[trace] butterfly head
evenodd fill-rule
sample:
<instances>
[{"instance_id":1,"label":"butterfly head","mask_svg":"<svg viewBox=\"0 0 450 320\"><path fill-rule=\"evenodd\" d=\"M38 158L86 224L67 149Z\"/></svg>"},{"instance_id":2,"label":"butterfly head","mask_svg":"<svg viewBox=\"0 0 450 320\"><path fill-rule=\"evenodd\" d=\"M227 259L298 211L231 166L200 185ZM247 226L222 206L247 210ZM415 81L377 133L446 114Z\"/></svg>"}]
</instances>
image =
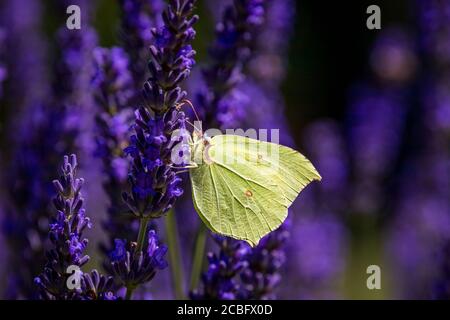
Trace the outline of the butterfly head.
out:
<instances>
[{"instance_id":1,"label":"butterfly head","mask_svg":"<svg viewBox=\"0 0 450 320\"><path fill-rule=\"evenodd\" d=\"M198 130L194 130L193 135L193 142L192 147L193 153L193 161L198 164L201 163L205 162L207 163L211 163L208 152L212 142L212 139L207 134L203 132Z\"/></svg>"},{"instance_id":2,"label":"butterfly head","mask_svg":"<svg viewBox=\"0 0 450 320\"><path fill-rule=\"evenodd\" d=\"M212 141L210 137L205 133L202 136L202 142L205 147L211 144L211 140Z\"/></svg>"}]
</instances>

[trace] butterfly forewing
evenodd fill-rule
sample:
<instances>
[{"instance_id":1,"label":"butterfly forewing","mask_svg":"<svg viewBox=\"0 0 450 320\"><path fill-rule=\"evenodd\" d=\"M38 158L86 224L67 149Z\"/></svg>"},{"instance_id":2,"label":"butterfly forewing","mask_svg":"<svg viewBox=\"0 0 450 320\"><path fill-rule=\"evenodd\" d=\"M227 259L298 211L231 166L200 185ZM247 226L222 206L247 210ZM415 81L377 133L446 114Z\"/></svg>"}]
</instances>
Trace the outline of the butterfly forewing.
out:
<instances>
[{"instance_id":1,"label":"butterfly forewing","mask_svg":"<svg viewBox=\"0 0 450 320\"><path fill-rule=\"evenodd\" d=\"M212 141L211 153L213 153L214 161L228 166L239 167L239 170L247 171L250 177L263 176L286 197L289 207L298 195L308 184L314 180L320 180L321 178L311 162L298 152L288 147L276 144L235 135L221 135L213 138ZM233 155L233 161L228 161L231 155Z\"/></svg>"}]
</instances>

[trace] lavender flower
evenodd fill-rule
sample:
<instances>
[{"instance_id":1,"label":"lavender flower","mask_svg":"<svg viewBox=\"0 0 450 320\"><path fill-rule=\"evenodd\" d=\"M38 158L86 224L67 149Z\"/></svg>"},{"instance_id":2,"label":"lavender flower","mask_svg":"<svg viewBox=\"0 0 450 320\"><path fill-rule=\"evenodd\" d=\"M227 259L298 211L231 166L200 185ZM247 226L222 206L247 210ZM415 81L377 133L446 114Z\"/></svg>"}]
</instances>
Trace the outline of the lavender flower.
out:
<instances>
[{"instance_id":1,"label":"lavender flower","mask_svg":"<svg viewBox=\"0 0 450 320\"><path fill-rule=\"evenodd\" d=\"M97 40L95 31L88 26L76 31L68 30L64 25L58 32L57 37L61 50L59 58L55 67L56 78L54 84L54 100L55 108L64 108L66 114L64 120L64 129L67 133L71 132L72 140L68 142L68 146L72 145L87 151L92 149L90 133L93 119L89 116L93 114L89 109L93 105L90 81L93 75L93 61L92 52L95 47Z\"/></svg>"},{"instance_id":2,"label":"lavender flower","mask_svg":"<svg viewBox=\"0 0 450 320\"><path fill-rule=\"evenodd\" d=\"M33 104L27 105L20 119L20 123L10 130L14 135L12 140L16 142L17 147L13 149L11 165L6 176L10 182L11 209L4 226L5 231L15 252L20 252L12 258L12 268L8 293L12 297L34 297L33 277L40 271L38 266L43 264L43 255L47 240L48 215L52 190L50 180L58 165L58 157L69 150L74 150L74 146L78 144L80 131L85 128L79 124L84 123L85 117L80 118L80 113L89 103L89 68L85 66L93 64L89 59L92 41L96 38L88 28L64 36L64 31L59 31L59 41L61 53L56 61L55 71L56 75L53 96L47 100L41 100L36 98ZM38 84L46 79L35 80L31 77L25 81L30 81Z\"/></svg>"},{"instance_id":3,"label":"lavender flower","mask_svg":"<svg viewBox=\"0 0 450 320\"><path fill-rule=\"evenodd\" d=\"M281 83L285 77L286 71L286 67L285 62L289 43L292 36L294 18L296 9L295 6L295 1L289 0L268 0L264 1L265 18L261 28L259 28L252 58L249 62L249 75L262 86L267 89L278 91Z\"/></svg>"},{"instance_id":4,"label":"lavender flower","mask_svg":"<svg viewBox=\"0 0 450 320\"><path fill-rule=\"evenodd\" d=\"M450 4L444 1L418 1L418 9L420 25L420 40L422 45L423 61L430 67L426 71L426 82L423 83L422 100L423 141L424 148L420 157L421 165L427 165L432 162L426 181L426 188L423 192L422 200L427 200L430 217L428 224L432 224L437 228L437 232L430 234L423 243L428 245L429 251L436 253L437 269L433 276L433 286L429 295L434 298L447 299L449 295L448 285L449 281L449 256L450 238L448 237L450 224L448 217L450 216L450 206L448 202L448 197L450 193L450 97L450 61L449 57L450 49ZM430 243L434 238L437 243Z\"/></svg>"},{"instance_id":5,"label":"lavender flower","mask_svg":"<svg viewBox=\"0 0 450 320\"><path fill-rule=\"evenodd\" d=\"M165 3L161 0L121 0L120 3L122 11L122 29L123 47L130 57L130 68L134 80L135 88L140 87L147 77L146 66L149 58L148 49L153 42L153 34L149 31L153 28L158 28L162 26L162 13Z\"/></svg>"},{"instance_id":6,"label":"lavender flower","mask_svg":"<svg viewBox=\"0 0 450 320\"><path fill-rule=\"evenodd\" d=\"M242 121L244 127L252 127L268 129L279 129L280 143L286 145L293 146L293 141L290 135L284 113L284 100L280 89L281 83L285 76L285 66L283 62L287 57L287 52L289 40L292 33L293 21L295 13L295 3L290 0L268 0L263 3L265 12L264 23L259 27L255 36L253 52L248 63L248 75L245 81L238 85L237 90L244 95L241 108L245 110L246 116Z\"/></svg>"},{"instance_id":7,"label":"lavender flower","mask_svg":"<svg viewBox=\"0 0 450 320\"><path fill-rule=\"evenodd\" d=\"M360 88L360 97L355 99L350 112L350 118L349 123L350 129L352 154L355 154L355 163L357 174L371 177L385 174L385 171L389 169L389 164L395 160L396 153L397 148L401 141L402 118L404 119L404 109L401 104L401 96L397 98L393 92L380 91L370 87ZM369 142L366 137L371 137Z\"/></svg>"},{"instance_id":8,"label":"lavender flower","mask_svg":"<svg viewBox=\"0 0 450 320\"><path fill-rule=\"evenodd\" d=\"M19 136L20 148L15 149L13 153L14 164L8 171L7 180L11 182L9 211L3 222L3 228L11 249L18 254L11 255L10 262L11 269L7 293L9 298L33 298L35 290L33 284L33 277L40 271L37 264L42 265L44 261L43 253L47 241L48 214L51 201L52 187L50 181L53 158L49 158L50 153L57 144L59 133L59 119L48 115L48 108L37 104L22 120L21 127L16 128L16 132L31 132L31 134Z\"/></svg>"},{"instance_id":9,"label":"lavender flower","mask_svg":"<svg viewBox=\"0 0 450 320\"><path fill-rule=\"evenodd\" d=\"M290 298L331 298L336 297L337 293L335 280L340 278L345 267L345 258L347 245L346 232L340 217L346 212L348 195L346 191L348 187L348 163L345 151L345 141L339 125L330 120L314 122L304 131L305 150L323 177L323 182L310 187L299 195L299 202L294 204L293 210L300 212L301 216L293 216L292 227L290 228L291 238L287 248L292 254L287 262L287 273L295 276L285 283Z\"/></svg>"},{"instance_id":10,"label":"lavender flower","mask_svg":"<svg viewBox=\"0 0 450 320\"><path fill-rule=\"evenodd\" d=\"M260 242L257 247L251 249L246 258L249 267L243 269L241 273L242 288L239 294L239 298L244 299L260 300L275 299L275 290L281 280L280 268L284 265L286 258L284 247L290 235L288 231L289 227L286 221L280 228L266 236Z\"/></svg>"},{"instance_id":11,"label":"lavender flower","mask_svg":"<svg viewBox=\"0 0 450 320\"><path fill-rule=\"evenodd\" d=\"M122 185L126 180L128 168L128 162L122 155L127 143L133 114L132 110L129 104L133 94L132 78L128 70L129 62L127 55L119 48L115 47L111 49L96 48L94 52L95 66L95 74L93 80L93 85L98 89L95 96L97 104L101 109L96 118L97 132L97 136L96 140L97 146L95 154L103 160L104 171L108 178L107 184L116 185ZM106 187L106 190L121 189L116 187ZM111 194L110 199L116 198Z\"/></svg>"},{"instance_id":12,"label":"lavender flower","mask_svg":"<svg viewBox=\"0 0 450 320\"><path fill-rule=\"evenodd\" d=\"M440 78L435 78L429 82L432 82L424 86L425 90L423 100L424 105L427 110L425 115L424 124L429 131L432 131L434 135L442 137L443 139L450 136L450 92L449 88L450 80L447 75L444 75Z\"/></svg>"},{"instance_id":13,"label":"lavender flower","mask_svg":"<svg viewBox=\"0 0 450 320\"><path fill-rule=\"evenodd\" d=\"M34 296L33 278L38 271L35 264L42 261L43 247L45 236L45 219L37 219L43 213L41 204L49 202L47 180L41 180L46 168L40 161L41 157L40 150L36 150L36 144L31 142L35 137L26 133L36 129L37 123L41 122L42 100L47 96L49 91L45 59L46 53L45 43L38 31L42 14L42 6L40 0L29 3L20 0L2 2L1 21L7 28L8 32L3 34L5 38L2 47L4 61L8 71L8 81L9 85L8 94L5 98L2 114L8 121L5 125L6 129L3 133L8 144L13 143L13 147L9 147L3 156L11 159L10 164L4 166L4 180L8 185L10 200L5 209L5 214L2 220L2 229L8 244L11 248L7 270L9 276L6 291L6 298L30 298ZM30 51L30 47L34 47L34 52ZM14 110L13 114L7 111Z\"/></svg>"},{"instance_id":14,"label":"lavender flower","mask_svg":"<svg viewBox=\"0 0 450 320\"><path fill-rule=\"evenodd\" d=\"M77 298L81 300L117 300L118 298L112 290L112 285L113 281L112 277L108 277L100 274L97 270L93 269L90 273L84 273L81 278L80 284L81 294Z\"/></svg>"},{"instance_id":15,"label":"lavender flower","mask_svg":"<svg viewBox=\"0 0 450 320\"><path fill-rule=\"evenodd\" d=\"M151 280L154 276L156 269L166 268L161 259L166 250L163 246L157 250L155 234L151 231L148 235L149 244L147 254L144 253L144 243L147 232L148 221L162 216L172 207L178 197L182 196L181 179L177 174L177 167L183 167L183 161L174 160L171 154L176 153L182 160L186 158L185 153L189 151L187 145L179 142L186 142L185 114L177 109L178 104L185 98L186 94L179 86L183 80L187 78L193 65L195 52L190 44L196 34L192 27L199 17L192 16L195 0L172 0L163 14L164 25L159 28L152 28L153 43L150 47L151 59L148 65L150 76L144 85L143 94L144 105L135 110L134 134L130 137L130 145L124 150L131 158L131 167L129 173L130 193L123 193L123 199L134 217L139 219L139 229L137 243L126 247L126 240L120 239L115 240L116 248L111 256L113 269L126 288L126 299L131 298L132 292L139 286ZM182 148L178 149L180 143Z\"/></svg>"},{"instance_id":16,"label":"lavender flower","mask_svg":"<svg viewBox=\"0 0 450 320\"><path fill-rule=\"evenodd\" d=\"M342 129L339 124L332 120L319 120L309 125L305 130L303 134L304 145L309 155L313 160L322 176L325 177L322 182L309 188L311 192L307 191L302 197L306 198L304 202L309 202L310 195L317 198L320 211L336 210L343 214L348 211L349 193L350 183L349 179L350 173L350 166L346 143ZM309 209L315 210L313 207Z\"/></svg>"},{"instance_id":17,"label":"lavender flower","mask_svg":"<svg viewBox=\"0 0 450 320\"><path fill-rule=\"evenodd\" d=\"M396 293L411 299L424 299L443 294L437 289L446 283L445 273L446 263L445 248L449 242L450 224L450 207L448 203L448 195L450 188L448 153L441 148L437 148L433 151L429 149L421 152L407 164L401 177L400 192L395 210L396 215L390 228L390 234L388 244L388 252L398 278L397 291ZM414 282L406 277L406 272L414 275ZM425 172L423 168L430 168Z\"/></svg>"},{"instance_id":18,"label":"lavender flower","mask_svg":"<svg viewBox=\"0 0 450 320\"><path fill-rule=\"evenodd\" d=\"M214 127L217 125L222 128L234 128L244 117L243 110L239 108L239 93L235 89L236 85L241 82L244 76L242 72L250 58L255 39L255 35L264 20L264 9L262 0L235 0L232 5L226 7L221 21L216 25L216 39L210 50L210 56L212 61L210 67L204 70L204 78L208 86L208 90L199 94L200 113L202 118L209 124Z\"/></svg>"},{"instance_id":19,"label":"lavender flower","mask_svg":"<svg viewBox=\"0 0 450 320\"><path fill-rule=\"evenodd\" d=\"M131 137L131 145L124 150L132 157L132 167L130 172L129 181L131 185L131 193L127 193L123 194L124 200L135 216L142 218L146 217L157 218L166 213L173 205L177 198L182 196L181 179L177 174L170 164L171 159L172 147L181 141L179 137L175 139L168 138L165 133L170 133L178 129L184 130L184 113L174 110L171 115L166 115L160 119L153 119L149 112L145 108L140 108L137 112L135 130L136 134Z\"/></svg>"},{"instance_id":20,"label":"lavender flower","mask_svg":"<svg viewBox=\"0 0 450 320\"><path fill-rule=\"evenodd\" d=\"M450 136L450 92L449 88L450 80L450 24L449 20L450 14L450 4L444 1L426 1L418 0L417 11L419 15L420 27L420 38L422 53L422 58L429 68L426 73L426 82L423 86L423 101L426 111L425 118L425 124L428 130L433 131L432 135L437 135Z\"/></svg>"},{"instance_id":21,"label":"lavender flower","mask_svg":"<svg viewBox=\"0 0 450 320\"><path fill-rule=\"evenodd\" d=\"M103 298L102 294L111 283L111 279L106 279L99 276L97 272L93 272L92 277L88 275L84 276L84 286L85 292L69 289L67 285L68 275L67 271L70 266L74 266L81 267L87 263L90 257L84 254L88 241L83 235L84 229L93 227L90 220L86 215L83 202L85 202L81 194L81 189L84 182L83 178L76 178L77 160L75 154L70 157L65 156L63 164L61 168L61 177L53 182L57 194L53 201L56 214L50 226L49 237L52 248L46 253L47 259L43 273L34 280L39 289L40 297L44 299L51 299L62 300L75 299L87 293L90 297ZM112 295L108 292L106 296L110 297ZM96 295L100 292L100 296ZM101 286L98 285L102 282Z\"/></svg>"},{"instance_id":22,"label":"lavender flower","mask_svg":"<svg viewBox=\"0 0 450 320\"><path fill-rule=\"evenodd\" d=\"M208 13L212 18L214 24L221 19L223 11L227 7L231 4L233 0L209 0L205 2L205 4L208 10Z\"/></svg>"},{"instance_id":23,"label":"lavender flower","mask_svg":"<svg viewBox=\"0 0 450 320\"><path fill-rule=\"evenodd\" d=\"M408 91L406 86L415 72L416 58L413 45L407 35L399 30L386 30L377 41L373 50L371 62L375 77L374 81L370 81L355 88L351 98L350 108L347 117L347 122L349 129L349 146L353 164L353 174L355 181L353 189L353 211L361 213L377 213L386 203L387 199L383 196L387 186L384 180L390 175L400 154L400 146L402 142L408 108L407 95Z\"/></svg>"},{"instance_id":24,"label":"lavender flower","mask_svg":"<svg viewBox=\"0 0 450 320\"><path fill-rule=\"evenodd\" d=\"M84 200L80 192L84 179L79 179L75 178L75 172L77 168L77 163L76 156L72 155L69 162L69 157L65 155L61 171L61 177L53 182L57 195L53 201L54 206L56 210L56 214L50 226L49 237L53 248L47 254L47 261L43 274L35 279L35 283L40 286L42 297L50 299L67 299L71 298L73 293L67 290L66 285L66 270L71 265L82 266L88 262L89 257L83 253L89 241L81 235L85 228L91 228L91 224L90 219L86 216L83 204Z\"/></svg>"},{"instance_id":25,"label":"lavender flower","mask_svg":"<svg viewBox=\"0 0 450 320\"><path fill-rule=\"evenodd\" d=\"M172 1L168 8L163 15L166 24L158 29L151 29L155 39L154 44L150 48L152 58L149 63L150 77L144 85L144 100L145 104L136 111L135 133L131 138L130 146L124 151L132 157L132 165L129 179L131 186L131 193L124 194L124 200L135 215L141 217L159 217L168 211L182 192L180 185L181 179L171 165L172 161L171 156L174 146L183 140L182 136L171 135L176 129L186 133L184 113L177 110L176 106L186 96L186 92L181 90L179 85L189 74L194 62L193 58L195 53L189 44L195 35L192 25L198 20L197 16L191 17L194 1ZM175 165L182 166L182 162Z\"/></svg>"},{"instance_id":26,"label":"lavender flower","mask_svg":"<svg viewBox=\"0 0 450 320\"><path fill-rule=\"evenodd\" d=\"M450 108L448 103L450 94L449 85L448 53L450 29L449 14L450 7L446 1L423 1L419 0L416 8L418 16L420 34L418 41L423 64L422 79L417 83L421 86L414 95L420 103L410 116L414 135L410 135L408 143L413 139L416 146L407 156L402 164L403 169L399 181L397 203L394 209L396 214L391 226L388 250L398 277L397 294L415 299L434 298L446 298L448 293L448 250L450 226L450 207L448 201L450 186L448 125L450 121L447 115ZM405 277L405 273L414 274L414 282Z\"/></svg>"},{"instance_id":27,"label":"lavender flower","mask_svg":"<svg viewBox=\"0 0 450 320\"><path fill-rule=\"evenodd\" d=\"M292 147L294 148L295 143L290 133L285 113L285 102L279 89L263 85L252 78L249 78L237 87L236 91L242 93L239 102L240 107L245 110L246 118L241 120L241 127L246 128L255 128L266 129L268 133L267 141L273 141L272 130L277 130L278 138L280 144Z\"/></svg>"},{"instance_id":28,"label":"lavender flower","mask_svg":"<svg viewBox=\"0 0 450 320\"><path fill-rule=\"evenodd\" d=\"M418 15L419 26L421 31L420 38L421 47L425 54L436 63L438 67L442 67L445 73L450 64L450 5L447 1L433 0L429 1L421 0L417 0L417 6L416 11Z\"/></svg>"},{"instance_id":29,"label":"lavender flower","mask_svg":"<svg viewBox=\"0 0 450 320\"><path fill-rule=\"evenodd\" d=\"M294 253L290 258L294 260L289 263L296 266L287 271L297 276L291 282L285 284L290 287L290 297L305 299L332 298L337 298L337 285L340 278L341 280L345 266L346 242L345 229L339 219L334 213L328 212L302 212L303 215L291 230L291 234L295 235L291 244L290 249Z\"/></svg>"},{"instance_id":30,"label":"lavender flower","mask_svg":"<svg viewBox=\"0 0 450 320\"><path fill-rule=\"evenodd\" d=\"M148 233L148 239L147 246L142 251L138 251L135 243L127 244L125 240L115 239L115 248L111 253L110 258L114 275L117 277L126 288L133 288L133 289L142 284L151 281L155 275L157 270L164 270L168 265L164 258L167 251L167 247L159 244L157 236L154 230L150 230Z\"/></svg>"},{"instance_id":31,"label":"lavender flower","mask_svg":"<svg viewBox=\"0 0 450 320\"><path fill-rule=\"evenodd\" d=\"M132 78L128 69L129 65L128 57L122 49L115 47L111 49L96 48L94 52L95 66L95 74L92 82L96 89L96 102L99 108L96 118L96 148L95 155L102 160L102 166L105 179L103 185L109 199L108 218L103 225L109 236L109 243L103 246L104 253L108 253L113 249L115 237L124 238L137 235L137 228L129 216L124 214L126 210L121 199L121 194L127 183L127 176L130 163L123 152L128 142L133 113L131 108L130 101L134 95Z\"/></svg>"},{"instance_id":32,"label":"lavender flower","mask_svg":"<svg viewBox=\"0 0 450 320\"><path fill-rule=\"evenodd\" d=\"M202 290L194 290L190 295L192 299L199 300L199 299L206 300L214 299L227 300L232 300L237 298L240 291L240 285L236 278L239 273L249 265L245 258L248 253L249 246L243 242L221 236L215 235L214 239L220 250L218 254L208 253L208 270L202 276L203 287Z\"/></svg>"},{"instance_id":33,"label":"lavender flower","mask_svg":"<svg viewBox=\"0 0 450 320\"><path fill-rule=\"evenodd\" d=\"M4 63L7 68L9 82L8 95L5 100L6 104L11 106L11 110L15 111L10 115L14 121L17 121L17 117L37 103L35 102L41 102L49 94L48 79L48 70L46 69L47 55L47 47L43 37L40 33L40 24L43 13L43 8L42 1L37 0L31 3L25 0L4 0L2 4L0 15L1 26L8 31L3 34L4 40L2 47Z\"/></svg>"}]
</instances>

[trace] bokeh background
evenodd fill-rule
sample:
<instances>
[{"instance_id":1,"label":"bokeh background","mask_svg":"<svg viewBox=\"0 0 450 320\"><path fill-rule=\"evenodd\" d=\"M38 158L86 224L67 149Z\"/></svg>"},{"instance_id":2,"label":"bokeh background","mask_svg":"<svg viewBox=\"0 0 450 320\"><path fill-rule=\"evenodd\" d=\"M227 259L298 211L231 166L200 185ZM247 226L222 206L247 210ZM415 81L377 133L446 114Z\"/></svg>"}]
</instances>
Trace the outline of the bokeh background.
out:
<instances>
[{"instance_id":1,"label":"bokeh background","mask_svg":"<svg viewBox=\"0 0 450 320\"><path fill-rule=\"evenodd\" d=\"M239 89L247 96L248 117L257 118L270 109L280 126L283 143L295 146L311 159L323 177L323 181L307 188L295 203L287 229L290 235L283 248L285 254L276 296L286 299L340 298L349 299L413 298L424 299L450 298L450 0L347 1L277 0L269 13L273 25L260 35L259 44L261 52L248 67L249 76ZM65 88L53 71L61 53L61 44L55 35L65 20L64 1L2 0L0 6L0 78L1 90L0 131L2 180L0 197L3 226L1 245L1 286L5 297L11 296L9 288L22 280L13 277L11 270L26 269L17 257L23 254L23 238L33 245L33 231L13 229L8 222L13 212L21 212L28 195L14 195L14 183L51 168L42 168L42 159L59 159L58 148L51 136L40 137L33 127L39 102L67 91L90 90L91 82L88 76L78 87ZM91 266L102 267L98 245L105 237L101 230L101 222L105 217L106 198L101 189L100 164L88 151L85 156L83 172L88 184L86 195L89 211L97 227L89 232ZM220 10L229 1L199 0L197 12L200 17L194 48L197 52L197 64L185 87L194 103L200 67L208 62L208 47L214 38L214 25L220 17ZM120 30L121 8L116 0L89 1L90 23L97 35L97 45L107 47L121 45L123 37ZM187 195L177 209L186 274L190 264L190 251L197 222ZM153 298L172 298L167 269L149 286ZM39 150L39 161L17 169L17 153L32 146ZM366 8L374 3L381 8L381 30L368 30ZM367 290L368 265L381 266L382 290ZM84 56L71 57L76 72L94 48L87 47ZM87 119L82 125L82 139L89 140L90 125ZM261 92L261 87L272 90L268 97ZM46 124L51 127L59 120L57 116ZM35 186L29 183L28 192L33 195ZM215 251L214 244L210 243L207 250ZM256 92L254 83L261 86Z\"/></svg>"}]
</instances>

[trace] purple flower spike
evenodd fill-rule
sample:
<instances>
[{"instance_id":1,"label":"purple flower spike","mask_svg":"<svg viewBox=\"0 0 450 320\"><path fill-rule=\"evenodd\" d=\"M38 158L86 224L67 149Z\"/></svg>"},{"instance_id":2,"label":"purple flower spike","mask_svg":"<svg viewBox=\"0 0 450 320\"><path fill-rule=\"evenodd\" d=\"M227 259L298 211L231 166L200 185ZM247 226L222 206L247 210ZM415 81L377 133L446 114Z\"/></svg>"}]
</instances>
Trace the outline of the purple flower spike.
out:
<instances>
[{"instance_id":1,"label":"purple flower spike","mask_svg":"<svg viewBox=\"0 0 450 320\"><path fill-rule=\"evenodd\" d=\"M216 27L216 39L213 45L210 49L210 55L212 59L212 65L204 71L204 77L208 87L207 92L200 93L199 101L201 107L199 111L208 124L214 127L218 125L222 128L233 128L243 119L244 115L239 115L233 107L236 103L234 97L236 96L235 89L236 85L242 81L244 77L242 71L248 62L251 56L252 50L256 43L256 35L264 20L265 13L263 0L234 0L232 5L227 6L221 20Z\"/></svg>"},{"instance_id":2,"label":"purple flower spike","mask_svg":"<svg viewBox=\"0 0 450 320\"><path fill-rule=\"evenodd\" d=\"M130 216L123 214L126 210L121 195L127 184L127 176L130 163L122 149L128 144L133 118L132 99L134 95L134 91L132 75L128 69L130 64L128 57L121 48L116 47L109 49L97 47L94 51L95 73L92 81L95 88L95 99L98 109L95 120L96 128L96 146L95 155L102 160L102 169L104 174L103 187L108 197L109 202L108 209L108 217L102 224L109 237L108 243L103 243L101 249L107 256L114 248L115 238L125 238L137 235L137 228ZM109 262L105 262L104 267L109 271Z\"/></svg>"},{"instance_id":3,"label":"purple flower spike","mask_svg":"<svg viewBox=\"0 0 450 320\"><path fill-rule=\"evenodd\" d=\"M251 249L247 256L248 268L245 268L241 274L241 280L243 284L239 294L240 299L262 300L275 299L275 289L278 285L281 279L280 270L285 262L285 251L284 247L290 235L288 231L288 224L284 223L280 228L263 238L260 242L257 247Z\"/></svg>"},{"instance_id":4,"label":"purple flower spike","mask_svg":"<svg viewBox=\"0 0 450 320\"><path fill-rule=\"evenodd\" d=\"M214 239L220 249L218 254L208 253L208 260L209 264L208 269L202 276L203 289L199 290L194 290L190 295L192 299L197 300L211 300L209 299L231 300L235 299L239 296L241 288L240 284L235 277L243 270L248 267L248 262L246 258L251 248L246 243L229 238L215 235Z\"/></svg>"},{"instance_id":5,"label":"purple flower spike","mask_svg":"<svg viewBox=\"0 0 450 320\"><path fill-rule=\"evenodd\" d=\"M113 283L112 277L107 277L98 273L97 269L90 272L92 273L84 273L81 279L81 291L83 294L77 297L81 300L117 300L117 297L111 290Z\"/></svg>"},{"instance_id":6,"label":"purple flower spike","mask_svg":"<svg viewBox=\"0 0 450 320\"><path fill-rule=\"evenodd\" d=\"M100 275L95 270L90 274L80 274L80 286L72 288L67 285L71 272L69 267L81 267L89 261L89 257L84 253L89 240L83 237L84 230L91 227L90 219L86 216L81 191L84 180L80 178L76 178L77 160L75 155L64 157L60 178L54 181L56 195L53 201L56 212L56 216L50 226L49 237L51 244L51 249L46 253L47 261L42 274L35 278L35 283L38 288L40 298L52 300L99 299L111 299L115 297L110 290L112 279Z\"/></svg>"},{"instance_id":7,"label":"purple flower spike","mask_svg":"<svg viewBox=\"0 0 450 320\"><path fill-rule=\"evenodd\" d=\"M146 69L146 65L149 58L149 54L148 49L154 40L150 30L153 28L159 28L162 24L162 12L164 8L164 0L120 0L122 12L122 31L123 47L130 57L130 61L134 62L130 66L135 88L139 87L145 80L148 76L148 72Z\"/></svg>"},{"instance_id":8,"label":"purple flower spike","mask_svg":"<svg viewBox=\"0 0 450 320\"><path fill-rule=\"evenodd\" d=\"M124 201L135 216L156 218L161 216L169 210L182 193L181 180L173 166L182 167L186 163L173 163L172 154L175 147L187 141L184 113L177 110L176 105L186 97L186 92L181 90L179 86L189 74L194 62L195 51L191 48L190 43L196 34L192 27L197 20L197 16L191 17L195 1L187 0L183 1L171 1L168 7L163 14L164 25L159 28L153 28L154 43L150 46L151 58L149 65L150 77L144 85L143 94L145 103L135 113L134 135L130 138L130 145L124 150L131 157L132 165L129 174L129 180L132 192L123 194Z\"/></svg>"},{"instance_id":9,"label":"purple flower spike","mask_svg":"<svg viewBox=\"0 0 450 320\"><path fill-rule=\"evenodd\" d=\"M121 281L122 285L128 288L135 288L144 283L151 281L155 275L157 271L165 269L168 265L164 258L167 251L167 247L163 245L160 245L154 229L148 232L148 242L146 250L137 252L135 243L131 243L127 244L125 240L116 239L116 247L112 254L112 269L115 276Z\"/></svg>"}]
</instances>

